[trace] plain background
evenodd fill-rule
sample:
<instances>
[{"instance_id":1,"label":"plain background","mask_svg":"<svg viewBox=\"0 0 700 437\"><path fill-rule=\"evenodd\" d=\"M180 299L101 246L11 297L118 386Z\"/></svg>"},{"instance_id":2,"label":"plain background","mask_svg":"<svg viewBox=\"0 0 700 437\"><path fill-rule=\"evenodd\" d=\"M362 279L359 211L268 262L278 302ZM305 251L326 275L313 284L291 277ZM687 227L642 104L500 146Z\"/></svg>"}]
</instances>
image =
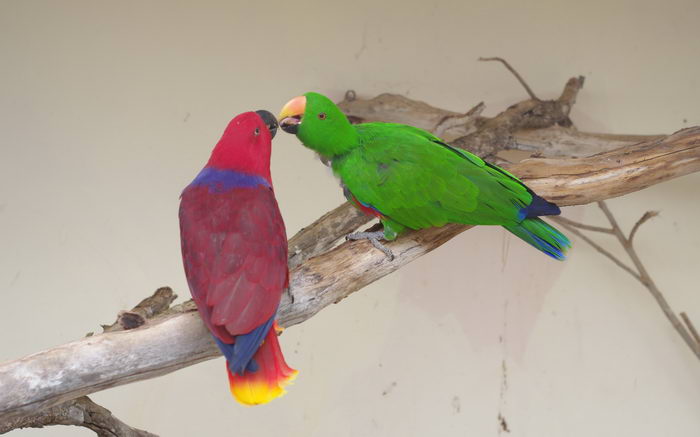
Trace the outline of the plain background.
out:
<instances>
[{"instance_id":1,"label":"plain background","mask_svg":"<svg viewBox=\"0 0 700 437\"><path fill-rule=\"evenodd\" d=\"M500 64L476 62L479 56L503 56L514 64L543 99L557 97L568 77L583 74L587 80L571 116L581 130L641 134L669 133L700 122L700 2L582 1L329 2L7 1L0 2L0 223L1 360L7 360L82 337L161 286L170 284L182 298L189 297L180 261L177 213L179 192L197 174L230 118L241 112L265 108L276 113L289 98L313 89L339 100L348 88L367 98L382 92L399 93L460 112L483 100L490 116L527 96ZM663 316L645 288L578 239L567 263L554 262L498 229L482 227L465 233L436 251L291 329L280 338L289 363L301 371L286 397L264 407L244 408L231 400L221 358L156 379L97 393L93 398L129 424L165 436L221 435L260 436L505 435L498 416L505 418L512 436L623 436L697 435L700 431L700 365ZM697 253L700 247L698 175L692 175L608 202L626 230L648 208L662 213L643 227L636 240L640 255L676 310L686 310L700 326ZM293 137L280 132L274 144L273 178L289 236L344 200L333 176ZM596 224L605 223L595 206L565 209L565 215ZM43 430L15 431L17 435L92 435L84 429L56 427ZM609 236L595 235L597 240L624 256Z\"/></svg>"}]
</instances>

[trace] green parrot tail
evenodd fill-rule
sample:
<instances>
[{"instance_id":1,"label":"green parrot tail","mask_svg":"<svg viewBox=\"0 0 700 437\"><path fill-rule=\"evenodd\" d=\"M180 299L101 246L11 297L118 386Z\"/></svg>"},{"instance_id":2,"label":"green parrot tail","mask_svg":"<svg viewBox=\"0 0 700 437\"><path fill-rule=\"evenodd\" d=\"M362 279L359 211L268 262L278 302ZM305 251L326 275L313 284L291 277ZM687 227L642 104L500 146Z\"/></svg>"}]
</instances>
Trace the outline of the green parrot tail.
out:
<instances>
[{"instance_id":1,"label":"green parrot tail","mask_svg":"<svg viewBox=\"0 0 700 437\"><path fill-rule=\"evenodd\" d=\"M546 254L558 260L564 260L566 257L565 253L571 246L569 239L556 229L548 224L540 218L529 218L516 225L503 226L518 237Z\"/></svg>"}]
</instances>

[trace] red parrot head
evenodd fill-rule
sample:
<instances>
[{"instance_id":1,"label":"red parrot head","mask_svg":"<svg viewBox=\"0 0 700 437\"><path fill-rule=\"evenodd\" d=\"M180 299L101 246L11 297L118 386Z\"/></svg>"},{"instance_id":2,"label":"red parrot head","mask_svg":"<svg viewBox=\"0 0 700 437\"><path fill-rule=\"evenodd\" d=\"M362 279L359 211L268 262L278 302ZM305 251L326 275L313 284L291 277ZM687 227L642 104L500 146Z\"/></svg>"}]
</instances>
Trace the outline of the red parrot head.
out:
<instances>
[{"instance_id":1,"label":"red parrot head","mask_svg":"<svg viewBox=\"0 0 700 437\"><path fill-rule=\"evenodd\" d=\"M240 114L231 120L213 151L206 167L222 170L234 170L240 172L264 177L267 181L271 183L270 170L271 142L276 132L278 124L275 117L270 112L263 110L253 112L247 112Z\"/></svg>"}]
</instances>

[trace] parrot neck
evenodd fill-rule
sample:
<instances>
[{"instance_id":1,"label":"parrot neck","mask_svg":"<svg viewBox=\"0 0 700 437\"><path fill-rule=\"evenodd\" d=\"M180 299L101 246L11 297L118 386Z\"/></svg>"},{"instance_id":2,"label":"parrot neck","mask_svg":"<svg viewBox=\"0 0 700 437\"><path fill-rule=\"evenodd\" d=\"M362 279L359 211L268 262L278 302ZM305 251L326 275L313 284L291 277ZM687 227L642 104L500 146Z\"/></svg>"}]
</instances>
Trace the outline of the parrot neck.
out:
<instances>
[{"instance_id":1,"label":"parrot neck","mask_svg":"<svg viewBox=\"0 0 700 437\"><path fill-rule=\"evenodd\" d=\"M266 180L271 187L270 160L269 151L265 154L263 150L259 153L233 153L230 147L224 141L220 141L214 149L210 158L204 169L211 169L226 172L240 173L258 177Z\"/></svg>"},{"instance_id":2,"label":"parrot neck","mask_svg":"<svg viewBox=\"0 0 700 437\"><path fill-rule=\"evenodd\" d=\"M345 120L345 123L338 123L331 129L320 132L316 132L306 133L302 127L297 136L305 146L317 152L321 157L331 161L349 152L360 144L358 132L352 124Z\"/></svg>"}]
</instances>

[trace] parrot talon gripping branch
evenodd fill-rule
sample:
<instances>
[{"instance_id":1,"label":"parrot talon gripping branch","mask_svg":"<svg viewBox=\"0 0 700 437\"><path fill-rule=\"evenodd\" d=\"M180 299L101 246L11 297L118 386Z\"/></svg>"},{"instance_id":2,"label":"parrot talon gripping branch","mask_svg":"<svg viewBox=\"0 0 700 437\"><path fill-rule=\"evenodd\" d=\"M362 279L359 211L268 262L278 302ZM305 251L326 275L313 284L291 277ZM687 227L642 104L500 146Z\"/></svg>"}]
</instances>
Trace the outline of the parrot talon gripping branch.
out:
<instances>
[{"instance_id":1,"label":"parrot talon gripping branch","mask_svg":"<svg viewBox=\"0 0 700 437\"><path fill-rule=\"evenodd\" d=\"M350 240L354 241L361 240L369 240L372 245L377 249L383 252L388 260L389 261L393 261L395 257L393 253L389 248L382 244L379 240L384 238L384 231L375 231L373 232L357 232L346 235L346 240Z\"/></svg>"}]
</instances>

